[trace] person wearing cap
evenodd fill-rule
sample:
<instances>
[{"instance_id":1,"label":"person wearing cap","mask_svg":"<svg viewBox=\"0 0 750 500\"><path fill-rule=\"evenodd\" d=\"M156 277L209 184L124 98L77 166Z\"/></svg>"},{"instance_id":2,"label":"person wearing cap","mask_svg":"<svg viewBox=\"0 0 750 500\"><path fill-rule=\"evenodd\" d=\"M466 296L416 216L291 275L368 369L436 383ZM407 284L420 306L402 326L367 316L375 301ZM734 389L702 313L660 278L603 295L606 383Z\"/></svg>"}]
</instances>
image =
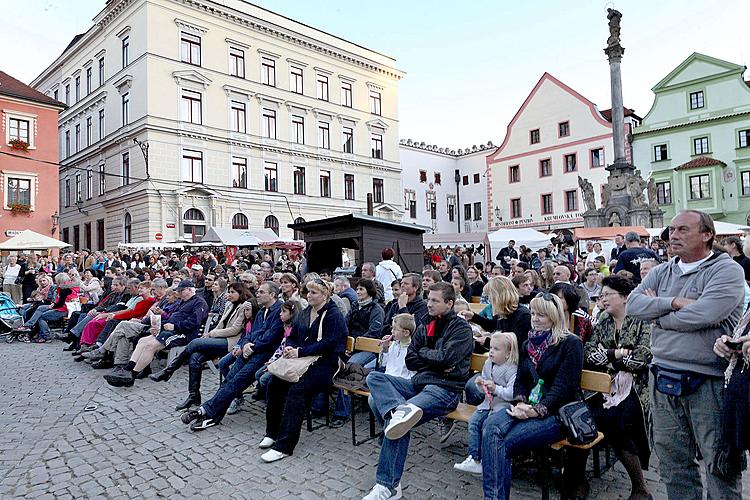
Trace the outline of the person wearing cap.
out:
<instances>
[{"instance_id":1,"label":"person wearing cap","mask_svg":"<svg viewBox=\"0 0 750 500\"><path fill-rule=\"evenodd\" d=\"M205 276L203 272L203 266L197 263L190 266L191 272L191 278L197 289L201 290L205 289Z\"/></svg>"},{"instance_id":2,"label":"person wearing cap","mask_svg":"<svg viewBox=\"0 0 750 500\"><path fill-rule=\"evenodd\" d=\"M181 281L176 290L179 292L181 301L179 308L171 315L167 323L162 325L162 330L158 334L142 338L138 343L128 364L123 367L118 367L110 374L103 377L111 386L132 386L136 377L143 378L143 372L150 364L157 352L174 347L186 346L190 341L199 336L201 327L208 314L208 308L204 299L196 294L195 283L187 279Z\"/></svg>"}]
</instances>

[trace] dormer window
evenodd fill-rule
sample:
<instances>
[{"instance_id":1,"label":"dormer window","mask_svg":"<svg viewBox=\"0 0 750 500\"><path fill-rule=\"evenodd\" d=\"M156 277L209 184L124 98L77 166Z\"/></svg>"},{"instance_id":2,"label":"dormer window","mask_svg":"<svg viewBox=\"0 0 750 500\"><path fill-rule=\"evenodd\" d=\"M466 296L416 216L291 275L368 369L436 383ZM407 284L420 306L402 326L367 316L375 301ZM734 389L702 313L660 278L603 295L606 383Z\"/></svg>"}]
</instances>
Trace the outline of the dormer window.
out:
<instances>
[{"instance_id":1,"label":"dormer window","mask_svg":"<svg viewBox=\"0 0 750 500\"><path fill-rule=\"evenodd\" d=\"M690 109L698 109L703 108L705 104L704 99L704 91L698 91L696 92L690 93Z\"/></svg>"}]
</instances>

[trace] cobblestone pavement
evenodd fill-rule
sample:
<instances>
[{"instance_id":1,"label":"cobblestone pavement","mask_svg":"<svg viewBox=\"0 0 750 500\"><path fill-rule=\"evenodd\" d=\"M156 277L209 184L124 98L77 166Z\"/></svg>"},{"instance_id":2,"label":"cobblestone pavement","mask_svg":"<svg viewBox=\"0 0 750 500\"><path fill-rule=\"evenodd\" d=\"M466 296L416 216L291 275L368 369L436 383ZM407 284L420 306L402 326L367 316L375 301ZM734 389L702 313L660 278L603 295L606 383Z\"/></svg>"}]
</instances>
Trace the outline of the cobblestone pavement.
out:
<instances>
[{"instance_id":1,"label":"cobblestone pavement","mask_svg":"<svg viewBox=\"0 0 750 500\"><path fill-rule=\"evenodd\" d=\"M263 438L264 404L247 401L242 412L226 418L222 425L194 434L181 423L173 407L185 397L186 370L181 370L167 384L139 380L133 388L110 388L102 378L103 372L72 361L70 354L61 352L62 343L48 344L0 344L4 367L0 385L0 498L295 498L360 498L373 486L378 447L374 441L352 448L349 426L338 429L324 428L304 433L293 457L271 464L262 464L256 444ZM456 441L441 449L430 423L415 431L403 480L405 499L442 498L481 498L481 478L453 471L452 465L465 455L465 427L461 428ZM591 499L627 499L629 481L619 464L591 483ZM541 498L534 470L517 467L515 473L512 498L533 499ZM655 498L667 498L653 470L646 473ZM207 371L204 378L204 397L212 395L218 380ZM360 437L366 434L366 419L362 413L361 421ZM87 405L98 405L95 411L83 411ZM750 482L745 475L745 491L750 491Z\"/></svg>"}]
</instances>

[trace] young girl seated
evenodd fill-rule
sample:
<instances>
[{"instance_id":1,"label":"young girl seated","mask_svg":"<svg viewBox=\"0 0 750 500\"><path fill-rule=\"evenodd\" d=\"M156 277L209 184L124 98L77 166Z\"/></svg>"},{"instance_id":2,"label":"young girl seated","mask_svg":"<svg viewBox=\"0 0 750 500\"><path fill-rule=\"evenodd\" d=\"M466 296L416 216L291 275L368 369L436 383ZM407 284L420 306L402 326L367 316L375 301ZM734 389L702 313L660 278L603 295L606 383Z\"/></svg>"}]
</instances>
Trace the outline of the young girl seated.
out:
<instances>
[{"instance_id":1,"label":"young girl seated","mask_svg":"<svg viewBox=\"0 0 750 500\"><path fill-rule=\"evenodd\" d=\"M482 427L489 414L502 410L508 409L513 398L513 387L518 366L518 347L516 335L512 332L495 332L491 337L488 358L484 365L480 376L476 380L476 384L485 392L485 398L470 419L468 426L468 456L463 462L455 464L454 468L461 471L478 474L482 474L481 453Z\"/></svg>"},{"instance_id":2,"label":"young girl seated","mask_svg":"<svg viewBox=\"0 0 750 500\"><path fill-rule=\"evenodd\" d=\"M415 320L413 315L405 313L395 315L392 321L391 335L384 336L381 343L382 349L380 354L379 362L380 366L384 367L386 374L407 379L409 379L416 373L406 368L405 363L405 358L408 347L411 341L411 337L416 328Z\"/></svg>"}]
</instances>

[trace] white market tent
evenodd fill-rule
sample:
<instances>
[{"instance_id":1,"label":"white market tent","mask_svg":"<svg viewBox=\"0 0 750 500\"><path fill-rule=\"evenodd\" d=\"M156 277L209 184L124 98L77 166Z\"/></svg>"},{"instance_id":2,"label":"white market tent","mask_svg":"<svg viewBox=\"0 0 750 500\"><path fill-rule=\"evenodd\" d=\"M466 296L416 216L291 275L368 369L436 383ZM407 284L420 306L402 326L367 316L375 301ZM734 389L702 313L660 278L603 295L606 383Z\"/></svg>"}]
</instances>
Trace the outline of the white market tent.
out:
<instances>
[{"instance_id":1,"label":"white market tent","mask_svg":"<svg viewBox=\"0 0 750 500\"><path fill-rule=\"evenodd\" d=\"M38 250L59 249L71 246L71 245L60 240L40 234L30 230L25 230L18 235L0 244L0 250L17 250L21 251L32 250Z\"/></svg>"},{"instance_id":2,"label":"white market tent","mask_svg":"<svg viewBox=\"0 0 750 500\"><path fill-rule=\"evenodd\" d=\"M201 243L216 243L227 246L257 246L265 242L274 242L279 241L279 238L273 230L267 228L261 229L237 229L219 228L211 227L201 241Z\"/></svg>"},{"instance_id":3,"label":"white market tent","mask_svg":"<svg viewBox=\"0 0 750 500\"><path fill-rule=\"evenodd\" d=\"M507 245L510 240L514 240L516 249L523 245L535 251L548 245L551 239L555 235L546 234L530 228L521 228L517 229L500 229L487 235L494 255Z\"/></svg>"}]
</instances>

